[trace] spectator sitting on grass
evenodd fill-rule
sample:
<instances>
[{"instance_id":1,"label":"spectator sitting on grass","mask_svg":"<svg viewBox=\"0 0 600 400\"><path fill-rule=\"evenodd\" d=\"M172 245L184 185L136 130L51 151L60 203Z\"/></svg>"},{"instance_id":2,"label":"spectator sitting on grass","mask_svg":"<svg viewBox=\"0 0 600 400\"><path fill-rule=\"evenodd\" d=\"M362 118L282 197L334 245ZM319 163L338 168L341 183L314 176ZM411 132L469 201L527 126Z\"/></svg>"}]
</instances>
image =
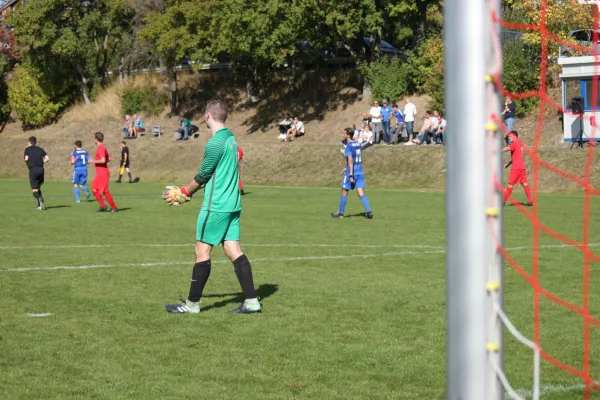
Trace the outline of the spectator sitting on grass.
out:
<instances>
[{"instance_id":1,"label":"spectator sitting on grass","mask_svg":"<svg viewBox=\"0 0 600 400\"><path fill-rule=\"evenodd\" d=\"M374 137L374 135L369 124L365 124L360 134L360 139L362 146L363 150L373 145Z\"/></svg>"},{"instance_id":2,"label":"spectator sitting on grass","mask_svg":"<svg viewBox=\"0 0 600 400\"><path fill-rule=\"evenodd\" d=\"M443 118L443 114L440 112L438 115L438 127L436 132L434 132L434 136L435 144L440 145L444 145L445 143L445 136L447 124L447 121Z\"/></svg>"},{"instance_id":3,"label":"spectator sitting on grass","mask_svg":"<svg viewBox=\"0 0 600 400\"><path fill-rule=\"evenodd\" d=\"M285 119L279 122L279 128L280 134L278 138L278 139L283 140L285 140L287 136L288 131L293 128L293 121L290 117L286 117Z\"/></svg>"},{"instance_id":4,"label":"spectator sitting on grass","mask_svg":"<svg viewBox=\"0 0 600 400\"><path fill-rule=\"evenodd\" d=\"M145 132L145 130L143 122L141 116L137 114L133 114L133 128L134 136L138 137L137 136L139 132Z\"/></svg>"},{"instance_id":5,"label":"spectator sitting on grass","mask_svg":"<svg viewBox=\"0 0 600 400\"><path fill-rule=\"evenodd\" d=\"M411 142L410 141L404 144L407 145L422 144L426 142L430 142L429 135L431 134L432 120L432 115L431 111L425 111L425 119L422 127L417 138Z\"/></svg>"},{"instance_id":6,"label":"spectator sitting on grass","mask_svg":"<svg viewBox=\"0 0 600 400\"><path fill-rule=\"evenodd\" d=\"M181 114L180 117L179 129L177 131L178 136L177 136L176 140L188 140L191 126L192 126L191 122L186 118L185 118L184 114Z\"/></svg>"},{"instance_id":7,"label":"spectator sitting on grass","mask_svg":"<svg viewBox=\"0 0 600 400\"><path fill-rule=\"evenodd\" d=\"M123 138L127 139L133 137L134 135L133 127L133 123L129 115L125 115L125 122L123 130Z\"/></svg>"},{"instance_id":8,"label":"spectator sitting on grass","mask_svg":"<svg viewBox=\"0 0 600 400\"><path fill-rule=\"evenodd\" d=\"M287 132L286 137L287 138L282 141L292 141L296 138L304 135L305 131L305 129L302 121L301 121L296 117L295 119L294 117L292 128L290 128Z\"/></svg>"}]
</instances>

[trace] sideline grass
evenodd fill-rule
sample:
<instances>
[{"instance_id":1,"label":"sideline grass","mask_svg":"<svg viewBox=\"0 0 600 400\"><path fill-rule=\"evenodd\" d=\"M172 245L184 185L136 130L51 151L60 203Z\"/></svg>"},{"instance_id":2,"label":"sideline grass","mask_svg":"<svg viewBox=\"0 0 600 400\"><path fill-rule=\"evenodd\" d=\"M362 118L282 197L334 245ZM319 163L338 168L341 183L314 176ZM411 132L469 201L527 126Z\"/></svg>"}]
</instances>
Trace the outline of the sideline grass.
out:
<instances>
[{"instance_id":1,"label":"sideline grass","mask_svg":"<svg viewBox=\"0 0 600 400\"><path fill-rule=\"evenodd\" d=\"M203 299L203 312L197 316L168 315L163 307L187 292L191 272L196 217L202 198L179 208L168 208L158 199L162 184L111 185L122 213L98 215L96 202L74 204L69 183L49 182L43 187L50 210L37 213L26 181L0 181L0 398L154 399L177 398L230 399L443 399L445 380L445 328L444 193L431 193L367 190L376 217L370 221L357 216L338 221L328 217L338 204L338 190L301 188L249 187L242 216L242 244L252 263L265 312L261 315L233 316L225 313L240 301L237 279L220 249L215 249L213 271ZM561 360L580 369L583 356L583 319L546 301L542 301L542 347ZM560 247L541 248L540 278L549 291L577 304L581 303L583 259L577 250ZM540 220L570 237L581 240L583 197L540 195ZM506 313L525 335L532 337L532 289L511 268L506 268ZM512 208L506 208L506 247L515 248L510 253L530 271L531 224ZM531 389L532 353L507 336L506 369L514 388ZM580 381L544 363L541 382L547 387L572 387L568 391L548 390L547 399L583 398ZM592 267L591 313L600 316L598 265ZM600 376L598 332L592 327L592 375ZM348 202L347 215L362 213L360 201L353 195ZM96 266L85 269L14 271L24 268ZM600 243L600 230L593 222L589 242ZM600 220L598 204L594 201L591 222ZM545 246L561 245L544 235L540 243ZM49 317L31 318L29 313L52 313Z\"/></svg>"}]
</instances>

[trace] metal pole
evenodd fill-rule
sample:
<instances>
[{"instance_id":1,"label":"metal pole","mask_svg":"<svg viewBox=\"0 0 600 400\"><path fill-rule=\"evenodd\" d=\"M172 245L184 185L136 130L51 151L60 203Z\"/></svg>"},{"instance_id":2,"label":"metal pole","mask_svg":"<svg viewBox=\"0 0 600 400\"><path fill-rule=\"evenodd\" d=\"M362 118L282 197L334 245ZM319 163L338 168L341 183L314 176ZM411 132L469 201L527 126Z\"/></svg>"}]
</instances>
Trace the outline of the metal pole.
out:
<instances>
[{"instance_id":1,"label":"metal pole","mask_svg":"<svg viewBox=\"0 0 600 400\"><path fill-rule=\"evenodd\" d=\"M494 302L502 309L503 299L503 257L497 249L497 243L503 244L502 224L503 218L502 211L503 193L494 187L493 178L502 184L503 180L503 152L502 154L504 132L500 129L487 133L489 144L488 148L489 160L488 179L486 189L488 196L488 208L489 228L486 236L487 264L487 278L489 294L486 302L487 332L488 365L486 369L486 399L493 400L502 400L504 396L504 388L500 379L495 372L489 369L489 362L503 369L503 325L499 315L497 315ZM492 27L491 14L494 10L496 17L501 18L501 8L499 0L486 0L487 7L485 21L488 34L484 35L487 39L486 65L489 73L495 68L502 71L502 54L496 54L499 42L503 44L502 29L498 24ZM501 115L503 101L493 81L488 81L488 91L491 95L486 102L487 109L486 113L488 117Z\"/></svg>"},{"instance_id":2,"label":"metal pole","mask_svg":"<svg viewBox=\"0 0 600 400\"><path fill-rule=\"evenodd\" d=\"M489 31L485 31L487 15L484 1L474 0L448 0L444 7L445 63L445 102L451 134L448 138L447 150L446 206L447 268L447 400L488 400L486 389L487 383L486 372L490 370L486 352L486 298L487 252L485 246L485 239L488 232L485 209L489 177L485 172L490 168L486 152L487 137L485 131L487 101L485 88L486 62L486 47Z\"/></svg>"}]
</instances>

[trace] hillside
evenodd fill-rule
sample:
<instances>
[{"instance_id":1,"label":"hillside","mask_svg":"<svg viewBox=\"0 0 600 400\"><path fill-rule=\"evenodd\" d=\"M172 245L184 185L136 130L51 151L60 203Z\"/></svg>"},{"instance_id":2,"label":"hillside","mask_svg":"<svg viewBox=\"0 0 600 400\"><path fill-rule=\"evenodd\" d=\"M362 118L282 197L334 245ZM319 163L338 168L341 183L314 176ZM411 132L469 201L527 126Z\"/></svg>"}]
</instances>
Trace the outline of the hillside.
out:
<instances>
[{"instance_id":1,"label":"hillside","mask_svg":"<svg viewBox=\"0 0 600 400\"><path fill-rule=\"evenodd\" d=\"M235 106L227 124L236 135L245 153L244 182L259 184L337 186L343 162L339 149L342 128L361 122L361 113L369 110L368 100L361 98L362 83L353 71L341 71L334 74L329 72L306 75L297 86L290 88L286 79L275 80L258 104L246 104L243 87L228 84L222 75L187 73L181 80L181 97L184 110L201 129L200 138L186 142L174 141L172 136L179 120L163 117L145 118L145 126L161 125L166 134L156 139L148 135L129 142L134 173L144 181L187 182L200 164L208 132L201 119L200 110L207 99L216 96L227 99ZM47 179L69 180L71 176L69 157L74 140L81 139L87 149L93 149L93 132L105 132L107 146L114 159L118 158L121 133L123 124L120 119L118 89L114 87L104 92L91 106L78 105L66 112L58 123L38 130L23 132L19 124L8 124L0 135L0 176L6 178L26 178L26 169L21 158L27 136L35 135L52 159L47 168ZM398 145L390 147L379 146L369 149L364 161L368 186L420 189L444 189L445 155L443 147ZM568 150L569 145L556 145L556 136L561 134L560 124L555 114L548 112L545 118L540 157L579 176L583 174L586 152L580 149ZM291 143L281 143L277 140L278 130L276 123L286 115L297 115L305 121L307 135ZM540 191L576 191L576 185L543 170L540 175ZM517 122L516 127L525 142L531 144L537 122L533 116ZM450 127L448 136L466 140L469 134L457 132ZM413 98L419 110L426 110L427 98ZM136 83L161 85L156 76ZM593 177L592 182L599 184L598 178Z\"/></svg>"}]
</instances>

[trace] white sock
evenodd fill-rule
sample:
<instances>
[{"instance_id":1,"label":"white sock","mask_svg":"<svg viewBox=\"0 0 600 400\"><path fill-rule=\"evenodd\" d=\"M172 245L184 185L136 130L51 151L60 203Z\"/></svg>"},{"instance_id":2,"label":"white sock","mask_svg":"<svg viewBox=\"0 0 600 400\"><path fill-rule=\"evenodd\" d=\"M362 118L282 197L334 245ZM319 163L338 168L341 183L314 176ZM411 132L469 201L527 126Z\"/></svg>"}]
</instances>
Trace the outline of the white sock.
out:
<instances>
[{"instance_id":1,"label":"white sock","mask_svg":"<svg viewBox=\"0 0 600 400\"><path fill-rule=\"evenodd\" d=\"M259 303L258 298L254 298L252 299L246 299L245 302L247 305L258 305Z\"/></svg>"},{"instance_id":2,"label":"white sock","mask_svg":"<svg viewBox=\"0 0 600 400\"><path fill-rule=\"evenodd\" d=\"M190 300L186 300L185 305L190 309L194 308L199 307L200 303L201 302L191 302Z\"/></svg>"}]
</instances>

